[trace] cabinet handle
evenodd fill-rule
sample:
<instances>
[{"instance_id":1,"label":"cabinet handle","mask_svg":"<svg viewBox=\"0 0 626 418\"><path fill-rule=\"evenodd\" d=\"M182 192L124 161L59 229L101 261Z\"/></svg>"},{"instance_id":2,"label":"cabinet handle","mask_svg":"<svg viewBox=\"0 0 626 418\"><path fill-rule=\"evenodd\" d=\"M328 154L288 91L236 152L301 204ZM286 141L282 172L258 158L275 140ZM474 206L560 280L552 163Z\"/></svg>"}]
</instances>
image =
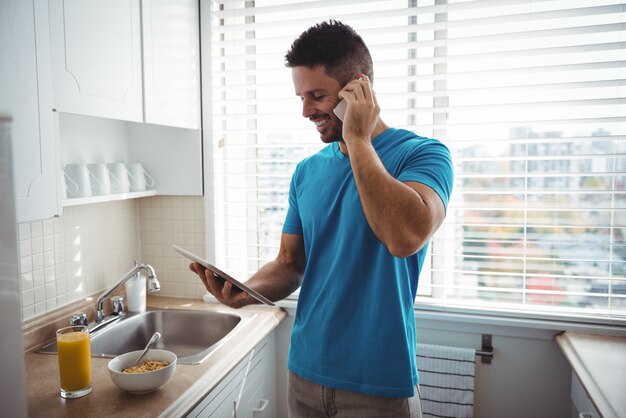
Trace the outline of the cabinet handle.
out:
<instances>
[{"instance_id":1,"label":"cabinet handle","mask_svg":"<svg viewBox=\"0 0 626 418\"><path fill-rule=\"evenodd\" d=\"M265 399L260 399L259 402L259 406L253 409L253 414L256 412L262 412L265 410L269 403L269 401Z\"/></svg>"},{"instance_id":2,"label":"cabinet handle","mask_svg":"<svg viewBox=\"0 0 626 418\"><path fill-rule=\"evenodd\" d=\"M233 418L237 418L237 401L235 401L237 400L233 401Z\"/></svg>"}]
</instances>

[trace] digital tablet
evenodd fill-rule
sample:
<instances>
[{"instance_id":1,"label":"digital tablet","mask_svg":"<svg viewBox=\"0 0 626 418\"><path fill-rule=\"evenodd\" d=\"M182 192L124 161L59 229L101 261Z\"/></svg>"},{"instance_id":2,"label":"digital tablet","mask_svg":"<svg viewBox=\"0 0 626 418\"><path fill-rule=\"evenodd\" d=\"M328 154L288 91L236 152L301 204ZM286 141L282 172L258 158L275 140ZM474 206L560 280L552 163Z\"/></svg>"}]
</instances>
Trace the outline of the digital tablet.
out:
<instances>
[{"instance_id":1,"label":"digital tablet","mask_svg":"<svg viewBox=\"0 0 626 418\"><path fill-rule=\"evenodd\" d=\"M270 306L276 306L273 302L263 296L254 290L225 273L205 260L190 252L174 244L173 247L176 251L190 260L199 264L205 267L224 280L228 281L241 290L258 300L258 301Z\"/></svg>"}]
</instances>

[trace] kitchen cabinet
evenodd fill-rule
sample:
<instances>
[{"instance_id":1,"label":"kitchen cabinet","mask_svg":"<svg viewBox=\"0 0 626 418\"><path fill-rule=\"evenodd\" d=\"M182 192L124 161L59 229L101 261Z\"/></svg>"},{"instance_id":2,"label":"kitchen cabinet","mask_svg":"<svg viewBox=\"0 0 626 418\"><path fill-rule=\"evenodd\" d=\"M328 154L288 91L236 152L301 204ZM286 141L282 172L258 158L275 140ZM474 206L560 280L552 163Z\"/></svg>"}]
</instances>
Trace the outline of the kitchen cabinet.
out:
<instances>
[{"instance_id":1,"label":"kitchen cabinet","mask_svg":"<svg viewBox=\"0 0 626 418\"><path fill-rule=\"evenodd\" d=\"M65 206L155 195L202 195L203 189L200 96L199 7L198 0L184 0L173 2L158 0L50 0L52 78L54 90L54 107L59 113L59 141L60 167L70 163L139 162L156 181L155 189L146 192L79 198L63 199L61 205Z\"/></svg>"},{"instance_id":2,"label":"kitchen cabinet","mask_svg":"<svg viewBox=\"0 0 626 418\"><path fill-rule=\"evenodd\" d=\"M583 418L600 418L600 415L586 393L580 381L574 372L572 370L571 390L570 394L571 394L573 416Z\"/></svg>"},{"instance_id":3,"label":"kitchen cabinet","mask_svg":"<svg viewBox=\"0 0 626 418\"><path fill-rule=\"evenodd\" d=\"M179 0L175 2L168 0L142 0L142 19L144 79L144 122L193 129L200 129L200 82L199 9L197 0Z\"/></svg>"},{"instance_id":4,"label":"kitchen cabinet","mask_svg":"<svg viewBox=\"0 0 626 418\"><path fill-rule=\"evenodd\" d=\"M199 7L197 0L170 2L163 0L110 0L52 0L50 9L52 61L55 109L61 112L195 129L200 129Z\"/></svg>"},{"instance_id":5,"label":"kitchen cabinet","mask_svg":"<svg viewBox=\"0 0 626 418\"><path fill-rule=\"evenodd\" d=\"M141 21L139 0L51 0L50 6L51 53L54 91L54 106L57 111L132 121L142 121Z\"/></svg>"},{"instance_id":6,"label":"kitchen cabinet","mask_svg":"<svg viewBox=\"0 0 626 418\"><path fill-rule=\"evenodd\" d=\"M188 417L209 418L271 418L276 416L276 403L275 346L275 334L271 333L241 362L187 415Z\"/></svg>"},{"instance_id":7,"label":"kitchen cabinet","mask_svg":"<svg viewBox=\"0 0 626 418\"><path fill-rule=\"evenodd\" d=\"M0 2L0 112L12 117L12 144L14 179L14 188L16 200L16 220L21 222L52 217L61 213L58 183L58 161L55 116L52 110L52 83L50 71L48 9L48 0L11 0Z\"/></svg>"}]
</instances>

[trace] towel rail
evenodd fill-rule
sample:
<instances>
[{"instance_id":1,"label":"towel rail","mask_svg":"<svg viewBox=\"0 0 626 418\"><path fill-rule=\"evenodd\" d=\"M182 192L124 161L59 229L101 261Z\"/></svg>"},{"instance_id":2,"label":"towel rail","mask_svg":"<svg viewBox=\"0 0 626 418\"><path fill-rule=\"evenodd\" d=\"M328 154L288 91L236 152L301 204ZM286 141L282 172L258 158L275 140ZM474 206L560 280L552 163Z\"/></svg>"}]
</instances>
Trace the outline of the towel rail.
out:
<instances>
[{"instance_id":1,"label":"towel rail","mask_svg":"<svg viewBox=\"0 0 626 418\"><path fill-rule=\"evenodd\" d=\"M481 337L482 346L481 350L476 350L477 355L481 356L481 362L484 364L490 364L494 356L493 351L494 351L492 343L492 334L482 334Z\"/></svg>"},{"instance_id":2,"label":"towel rail","mask_svg":"<svg viewBox=\"0 0 626 418\"><path fill-rule=\"evenodd\" d=\"M494 353L489 351L477 350L476 351L476 355L485 358L492 358L494 357Z\"/></svg>"}]
</instances>

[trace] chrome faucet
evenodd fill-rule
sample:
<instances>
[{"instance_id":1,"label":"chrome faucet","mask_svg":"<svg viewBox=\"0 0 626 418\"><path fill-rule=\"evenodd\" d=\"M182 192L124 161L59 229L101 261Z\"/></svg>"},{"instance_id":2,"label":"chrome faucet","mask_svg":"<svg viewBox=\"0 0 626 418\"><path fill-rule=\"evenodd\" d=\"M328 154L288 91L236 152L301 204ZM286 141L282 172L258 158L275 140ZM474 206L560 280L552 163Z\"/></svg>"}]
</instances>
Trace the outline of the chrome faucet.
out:
<instances>
[{"instance_id":1,"label":"chrome faucet","mask_svg":"<svg viewBox=\"0 0 626 418\"><path fill-rule=\"evenodd\" d=\"M160 284L156 276L155 269L150 265L134 259L134 267L128 272L124 276L121 280L107 289L99 296L97 301L96 320L97 323L102 322L105 318L103 307L104 302L114 291L131 278L139 273L140 269L145 269L148 273L148 290L150 294L160 290Z\"/></svg>"}]
</instances>

